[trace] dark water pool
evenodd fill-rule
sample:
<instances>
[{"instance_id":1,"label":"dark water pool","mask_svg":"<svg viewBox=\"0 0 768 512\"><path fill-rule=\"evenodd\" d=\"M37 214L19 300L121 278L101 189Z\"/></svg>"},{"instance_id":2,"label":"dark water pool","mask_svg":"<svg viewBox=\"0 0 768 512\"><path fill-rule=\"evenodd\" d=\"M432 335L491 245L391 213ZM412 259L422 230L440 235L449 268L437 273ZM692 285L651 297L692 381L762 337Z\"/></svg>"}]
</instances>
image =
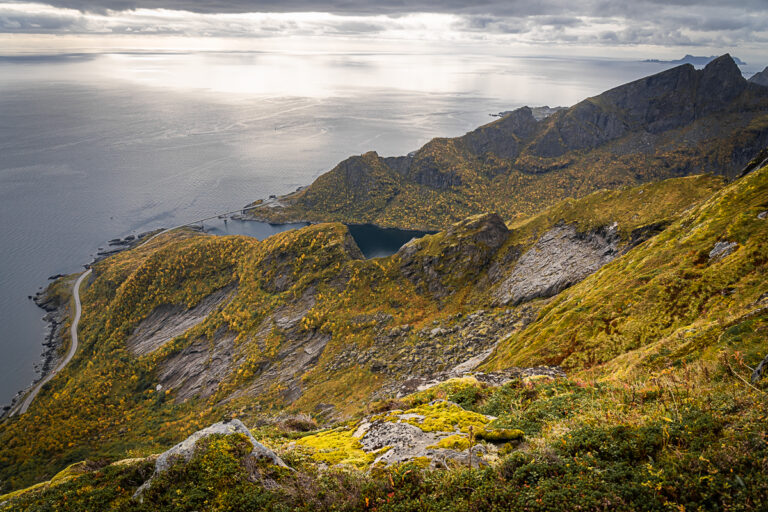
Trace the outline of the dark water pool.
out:
<instances>
[{"instance_id":1,"label":"dark water pool","mask_svg":"<svg viewBox=\"0 0 768 512\"><path fill-rule=\"evenodd\" d=\"M357 224L348 224L348 229L366 258L375 258L388 256L395 253L406 243L414 238L419 238L433 232L389 228L383 228L369 224L355 225Z\"/></svg>"},{"instance_id":2,"label":"dark water pool","mask_svg":"<svg viewBox=\"0 0 768 512\"><path fill-rule=\"evenodd\" d=\"M432 232L391 228L383 228L369 224L348 224L348 229L366 258L384 257L395 253L406 243L414 238L419 238ZM277 233L307 226L307 223L272 224L263 222L251 221L245 221L234 219L217 219L204 223L205 232L218 235L242 235L249 236L262 240Z\"/></svg>"}]
</instances>

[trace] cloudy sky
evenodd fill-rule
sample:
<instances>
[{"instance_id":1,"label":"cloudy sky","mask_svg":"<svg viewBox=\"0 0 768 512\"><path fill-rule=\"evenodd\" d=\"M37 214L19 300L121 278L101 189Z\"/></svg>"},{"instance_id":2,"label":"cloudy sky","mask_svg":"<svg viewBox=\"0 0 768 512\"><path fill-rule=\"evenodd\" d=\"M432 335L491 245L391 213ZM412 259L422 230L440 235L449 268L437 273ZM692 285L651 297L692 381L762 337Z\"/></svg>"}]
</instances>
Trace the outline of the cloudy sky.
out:
<instances>
[{"instance_id":1,"label":"cloudy sky","mask_svg":"<svg viewBox=\"0 0 768 512\"><path fill-rule=\"evenodd\" d=\"M247 49L365 47L392 49L423 45L440 48L481 46L532 53L632 54L660 57L680 56L684 53L707 54L730 51L745 59L768 55L768 0L644 0L622 1L596 0L484 0L469 2L454 0L49 0L36 2L0 0L0 47L7 52L53 49L142 48L169 48L178 47Z\"/></svg>"}]
</instances>

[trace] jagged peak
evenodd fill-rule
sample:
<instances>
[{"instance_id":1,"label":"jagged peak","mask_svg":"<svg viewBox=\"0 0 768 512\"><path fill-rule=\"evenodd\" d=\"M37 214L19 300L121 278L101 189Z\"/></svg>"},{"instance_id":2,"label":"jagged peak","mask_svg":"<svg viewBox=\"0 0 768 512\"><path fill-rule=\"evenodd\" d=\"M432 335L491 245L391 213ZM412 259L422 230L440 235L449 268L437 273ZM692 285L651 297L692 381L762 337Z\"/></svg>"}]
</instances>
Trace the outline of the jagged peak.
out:
<instances>
[{"instance_id":1,"label":"jagged peak","mask_svg":"<svg viewBox=\"0 0 768 512\"><path fill-rule=\"evenodd\" d=\"M702 71L704 77L711 76L715 76L724 78L744 80L741 71L736 63L733 59L730 54L726 53L707 64Z\"/></svg>"}]
</instances>

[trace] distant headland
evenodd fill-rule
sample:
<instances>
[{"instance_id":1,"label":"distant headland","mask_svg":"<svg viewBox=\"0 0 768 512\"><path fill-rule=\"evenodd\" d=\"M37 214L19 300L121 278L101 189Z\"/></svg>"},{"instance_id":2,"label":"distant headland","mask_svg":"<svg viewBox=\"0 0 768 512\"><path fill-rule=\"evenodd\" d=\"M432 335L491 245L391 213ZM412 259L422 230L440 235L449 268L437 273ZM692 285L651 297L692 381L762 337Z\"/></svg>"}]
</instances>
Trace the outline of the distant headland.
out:
<instances>
[{"instance_id":1,"label":"distant headland","mask_svg":"<svg viewBox=\"0 0 768 512\"><path fill-rule=\"evenodd\" d=\"M657 63L661 63L677 65L686 64L691 64L695 66L704 66L718 57L716 56L697 56L686 54L683 58L674 60L647 59L642 62ZM747 63L736 57L733 57L734 62L739 66L743 66Z\"/></svg>"}]
</instances>

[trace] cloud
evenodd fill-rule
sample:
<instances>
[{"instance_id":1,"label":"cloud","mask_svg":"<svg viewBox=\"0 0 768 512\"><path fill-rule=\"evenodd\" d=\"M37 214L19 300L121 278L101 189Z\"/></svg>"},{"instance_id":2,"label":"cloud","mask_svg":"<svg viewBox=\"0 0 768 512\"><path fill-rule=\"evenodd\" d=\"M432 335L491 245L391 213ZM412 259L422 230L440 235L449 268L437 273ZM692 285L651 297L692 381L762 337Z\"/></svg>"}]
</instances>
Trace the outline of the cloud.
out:
<instances>
[{"instance_id":1,"label":"cloud","mask_svg":"<svg viewBox=\"0 0 768 512\"><path fill-rule=\"evenodd\" d=\"M214 0L50 0L45 4L0 1L0 33L65 34L161 34L206 37L247 37L258 38L284 36L345 37L439 41L488 41L542 45L631 46L636 45L738 47L745 44L760 45L768 44L768 3L764 0L743 0L729 4L720 0L637 0L629 3L604 0L541 0L480 0L473 2L462 0Z\"/></svg>"},{"instance_id":2,"label":"cloud","mask_svg":"<svg viewBox=\"0 0 768 512\"><path fill-rule=\"evenodd\" d=\"M145 9L164 9L203 13L292 12L324 12L345 15L401 15L415 13L431 13L512 17L543 15L562 16L577 15L581 16L620 15L634 16L644 12L651 16L666 8L687 9L730 7L734 10L747 12L766 11L766 2L762 0L740 0L737 5L728 6L721 0L637 0L633 2L618 2L614 0L541 0L534 2L527 0L478 0L471 2L464 0L50 0L49 5L85 11L103 13L110 11Z\"/></svg>"}]
</instances>

